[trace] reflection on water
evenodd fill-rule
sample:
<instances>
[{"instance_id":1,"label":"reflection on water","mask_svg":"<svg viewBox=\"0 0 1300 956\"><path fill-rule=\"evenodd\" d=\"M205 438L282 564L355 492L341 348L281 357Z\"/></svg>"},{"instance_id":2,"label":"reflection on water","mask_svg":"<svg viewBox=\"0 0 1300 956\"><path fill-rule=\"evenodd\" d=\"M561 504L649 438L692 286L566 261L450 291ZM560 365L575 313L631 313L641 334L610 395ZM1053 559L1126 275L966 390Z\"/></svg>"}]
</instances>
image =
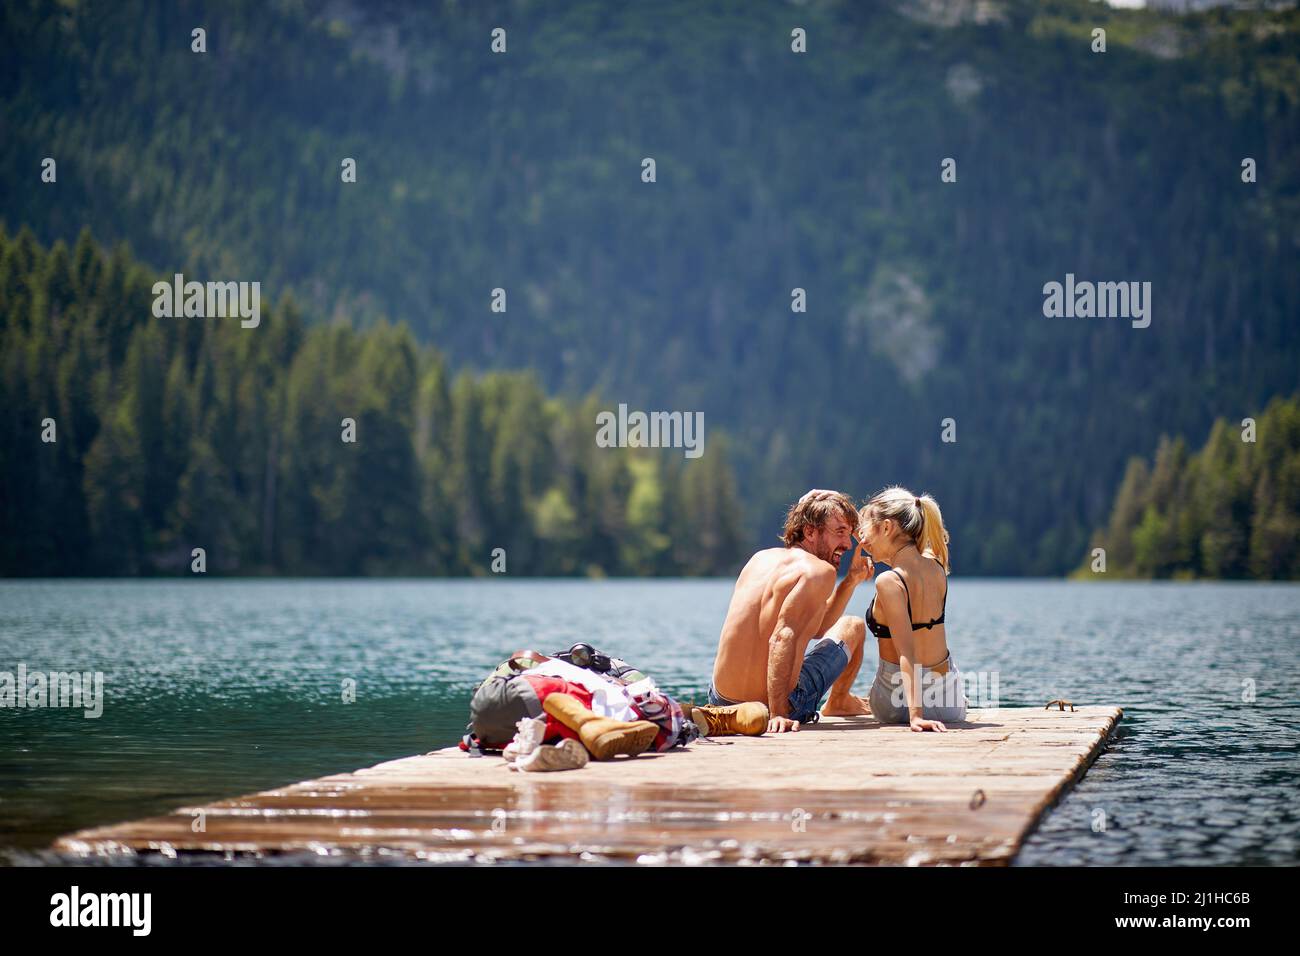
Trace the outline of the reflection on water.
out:
<instances>
[{"instance_id":1,"label":"reflection on water","mask_svg":"<svg viewBox=\"0 0 1300 956\"><path fill-rule=\"evenodd\" d=\"M725 581L188 581L0 582L0 669L104 671L106 708L97 721L70 710L0 710L0 846L36 852L60 833L343 770L452 744L464 729L469 691L485 672L515 648L553 650L584 639L649 671L670 691L702 699L731 585ZM1073 584L1040 582L956 580L950 601L948 633L955 659L964 672L996 671L1003 706L1041 706L1053 697L1125 708L1120 736L1026 844L1020 863L1295 864L1298 854L1300 586L1242 584ZM876 662L868 655L858 690L863 693ZM868 585L849 608L861 614L871 593ZM344 703L345 681L355 681L356 703Z\"/></svg>"}]
</instances>

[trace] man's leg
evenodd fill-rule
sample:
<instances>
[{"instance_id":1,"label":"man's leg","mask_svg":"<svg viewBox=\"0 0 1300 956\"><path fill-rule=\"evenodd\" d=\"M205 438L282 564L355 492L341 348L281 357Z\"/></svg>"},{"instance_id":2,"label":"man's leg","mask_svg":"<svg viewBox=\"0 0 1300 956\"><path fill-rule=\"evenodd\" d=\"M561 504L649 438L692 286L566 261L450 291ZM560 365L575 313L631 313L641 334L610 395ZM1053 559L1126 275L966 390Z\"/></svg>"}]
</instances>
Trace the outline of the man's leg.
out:
<instances>
[{"instance_id":1,"label":"man's leg","mask_svg":"<svg viewBox=\"0 0 1300 956\"><path fill-rule=\"evenodd\" d=\"M832 686L825 706L821 712L826 716L846 716L871 715L868 700L854 695L850 692L862 664L866 637L865 621L862 617L843 615L825 635L842 640L849 655L849 662Z\"/></svg>"},{"instance_id":2,"label":"man's leg","mask_svg":"<svg viewBox=\"0 0 1300 956\"><path fill-rule=\"evenodd\" d=\"M796 685L789 695L788 701L790 718L801 723L815 722L819 706L836 680L848 666L850 653L843 641L828 635L809 645L804 654Z\"/></svg>"}]
</instances>

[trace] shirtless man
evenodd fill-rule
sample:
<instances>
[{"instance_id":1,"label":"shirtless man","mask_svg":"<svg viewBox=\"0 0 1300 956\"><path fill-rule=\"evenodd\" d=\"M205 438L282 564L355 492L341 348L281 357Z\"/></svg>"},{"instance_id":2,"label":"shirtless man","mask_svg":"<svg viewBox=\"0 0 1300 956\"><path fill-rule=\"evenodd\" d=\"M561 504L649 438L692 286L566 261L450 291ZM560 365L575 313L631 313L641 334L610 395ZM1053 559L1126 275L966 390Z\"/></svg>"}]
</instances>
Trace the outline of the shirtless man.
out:
<instances>
[{"instance_id":1,"label":"shirtless man","mask_svg":"<svg viewBox=\"0 0 1300 956\"><path fill-rule=\"evenodd\" d=\"M855 588L874 574L874 566L858 548L843 582L835 584L841 557L852 549L851 537L860 520L850 498L838 492L814 489L806 494L788 511L783 535L785 547L760 550L749 561L738 578L720 638L709 694L709 705L728 705L746 701L765 702L769 710L768 732L798 731L800 723L814 720L823 695L830 689L824 716L869 715L868 701L849 693L862 662L866 630L864 618L841 616Z\"/></svg>"}]
</instances>

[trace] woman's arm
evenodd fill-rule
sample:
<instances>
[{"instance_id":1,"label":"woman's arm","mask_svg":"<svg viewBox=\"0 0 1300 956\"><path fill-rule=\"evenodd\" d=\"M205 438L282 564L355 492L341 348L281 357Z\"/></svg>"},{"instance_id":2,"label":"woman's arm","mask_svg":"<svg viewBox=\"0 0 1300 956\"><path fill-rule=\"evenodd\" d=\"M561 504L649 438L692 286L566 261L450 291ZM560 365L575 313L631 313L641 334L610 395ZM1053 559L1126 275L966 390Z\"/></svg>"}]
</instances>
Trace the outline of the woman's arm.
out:
<instances>
[{"instance_id":1,"label":"woman's arm","mask_svg":"<svg viewBox=\"0 0 1300 956\"><path fill-rule=\"evenodd\" d=\"M876 605L878 618L883 618L899 656L899 664L909 715L910 728L914 731L947 731L943 722L924 719L919 682L919 667L914 666L915 642L910 620L908 616L904 589L896 575L883 577L877 585Z\"/></svg>"}]
</instances>

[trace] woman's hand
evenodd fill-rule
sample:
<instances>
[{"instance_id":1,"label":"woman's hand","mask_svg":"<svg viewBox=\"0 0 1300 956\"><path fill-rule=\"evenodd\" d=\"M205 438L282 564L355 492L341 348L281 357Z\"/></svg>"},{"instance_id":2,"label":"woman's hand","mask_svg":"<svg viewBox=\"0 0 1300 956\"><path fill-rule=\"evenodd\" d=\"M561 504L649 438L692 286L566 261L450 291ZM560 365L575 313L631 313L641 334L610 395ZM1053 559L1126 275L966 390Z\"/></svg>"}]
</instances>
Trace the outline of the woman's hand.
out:
<instances>
[{"instance_id":1,"label":"woman's hand","mask_svg":"<svg viewBox=\"0 0 1300 956\"><path fill-rule=\"evenodd\" d=\"M915 732L933 731L940 732L946 732L946 727L942 722L935 720L929 720L921 718L912 718L910 722L910 729Z\"/></svg>"},{"instance_id":2,"label":"woman's hand","mask_svg":"<svg viewBox=\"0 0 1300 956\"><path fill-rule=\"evenodd\" d=\"M852 561L846 576L856 584L861 584L873 577L875 570L874 560L866 552L859 539L854 539L854 544Z\"/></svg>"}]
</instances>

